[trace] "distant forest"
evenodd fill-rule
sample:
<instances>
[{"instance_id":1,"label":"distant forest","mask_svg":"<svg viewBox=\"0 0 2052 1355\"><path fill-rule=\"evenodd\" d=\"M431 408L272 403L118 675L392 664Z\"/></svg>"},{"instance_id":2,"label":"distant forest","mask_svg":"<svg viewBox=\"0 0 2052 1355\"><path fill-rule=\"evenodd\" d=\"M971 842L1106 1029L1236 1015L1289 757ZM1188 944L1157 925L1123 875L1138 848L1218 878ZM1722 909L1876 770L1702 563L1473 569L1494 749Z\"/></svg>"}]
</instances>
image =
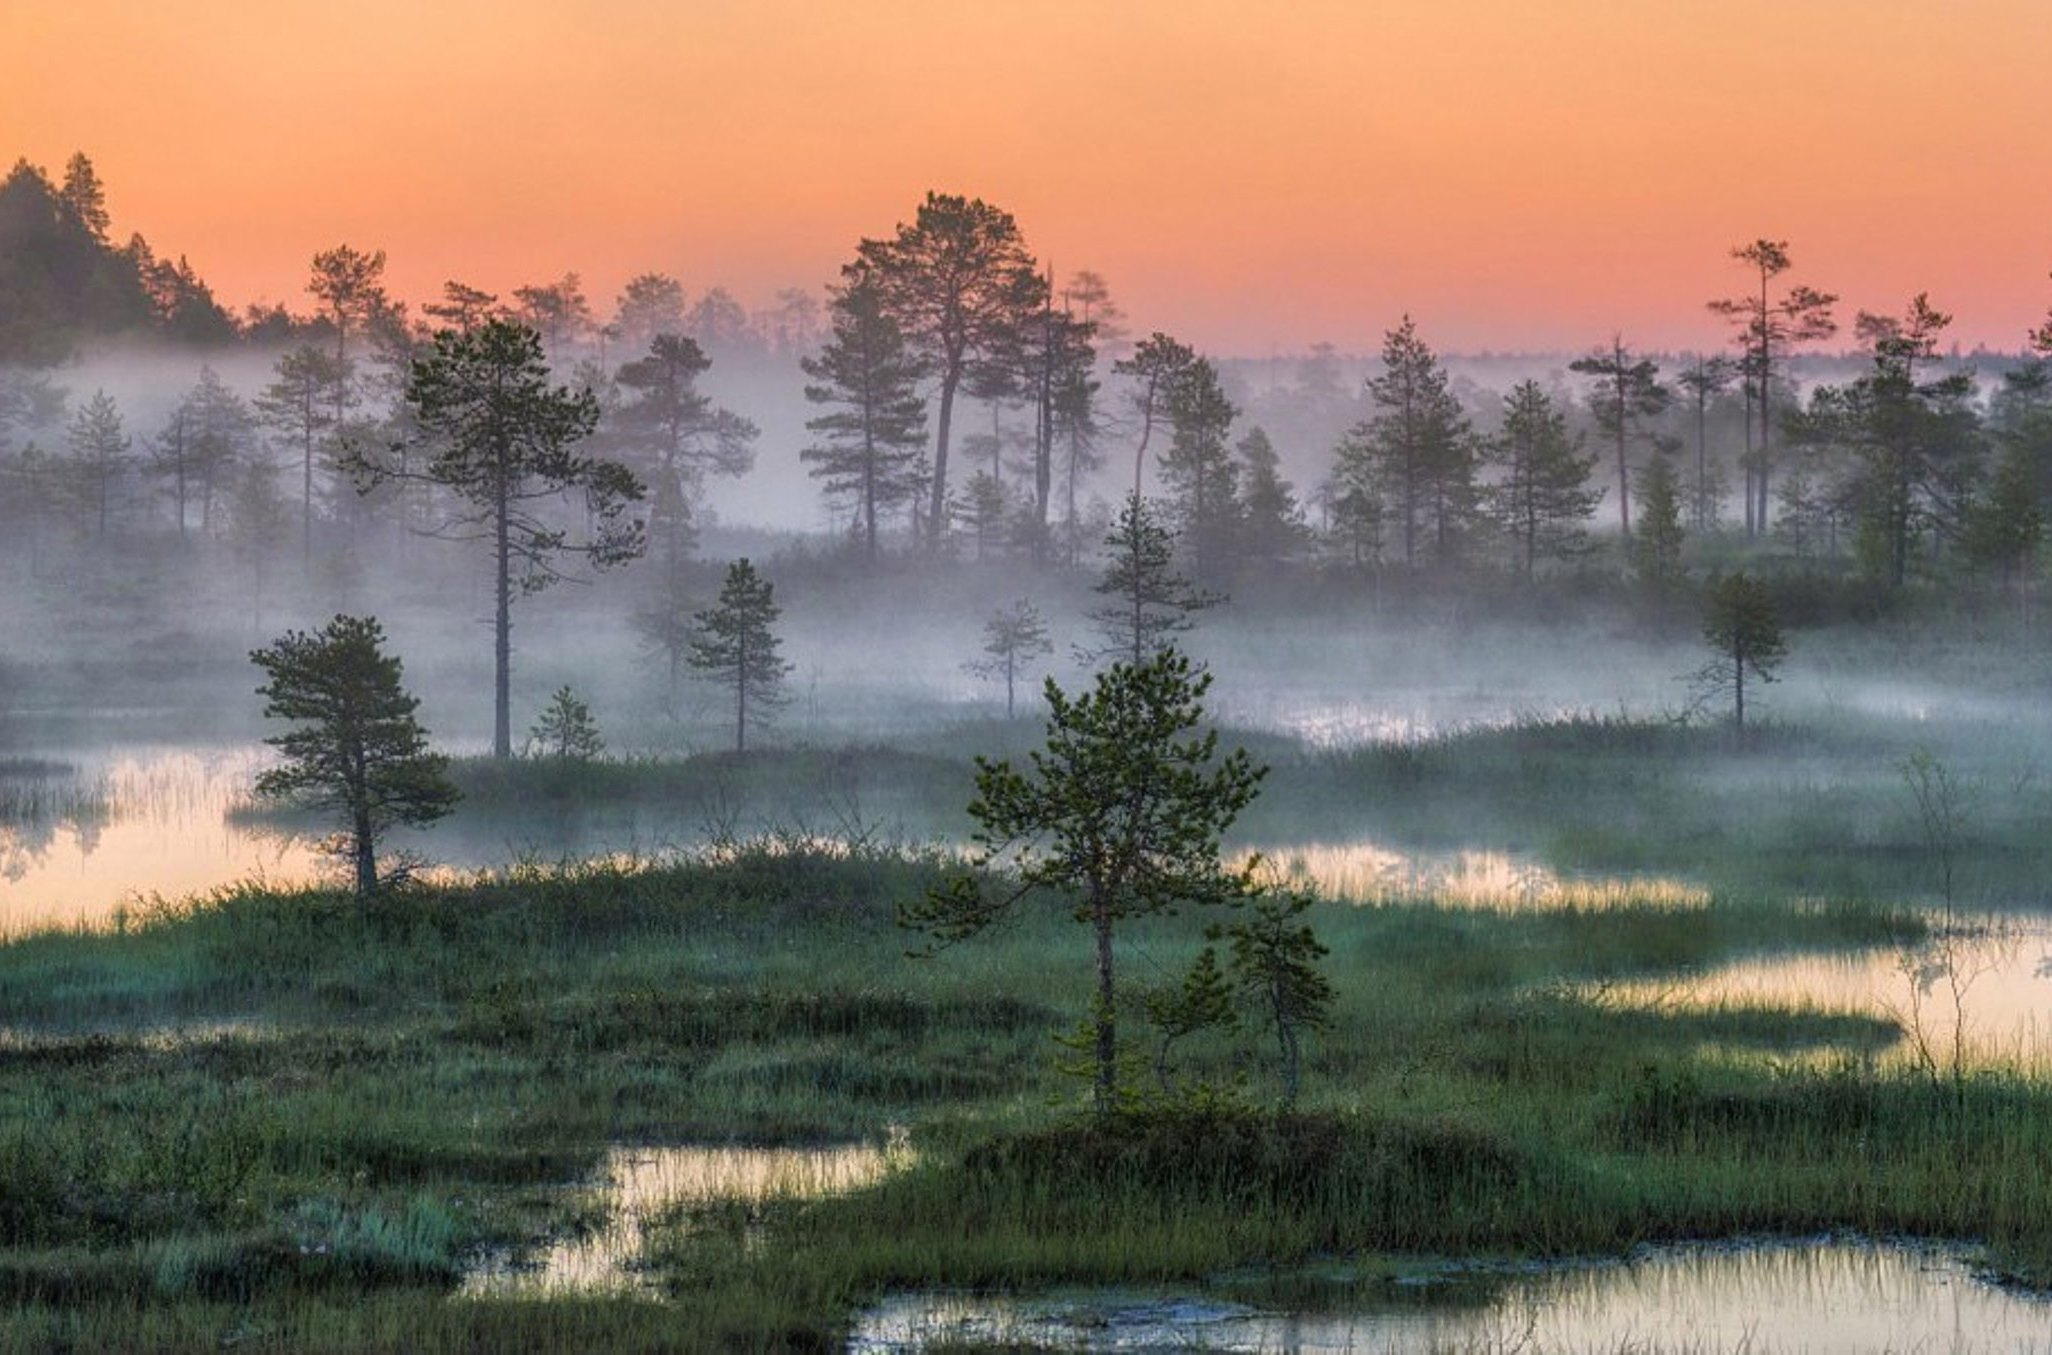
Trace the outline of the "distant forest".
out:
<instances>
[{"instance_id":1,"label":"distant forest","mask_svg":"<svg viewBox=\"0 0 2052 1355\"><path fill-rule=\"evenodd\" d=\"M1894 313L1844 315L1777 239L1741 242L1719 262L1728 295L1705 300L1731 331L1722 353L1641 352L1618 335L1569 360L1444 358L1428 343L1429 317L1396 317L1377 359L1355 360L1326 347L1268 362L1208 357L1168 335L1131 326L1102 276L1046 272L1011 215L980 200L931 193L907 222L858 241L832 287L788 289L753 311L716 285L692 297L674 276L645 271L601 308L573 273L497 295L453 279L417 315L385 289L383 251L338 244L311 259L304 312L276 305L231 313L185 258L111 236L106 186L82 153L57 176L21 160L0 185L0 517L17 552L195 542L262 575L267 563L375 554L384 535L431 532L448 517L444 491L413 476L365 476L365 452L434 455L409 385L438 337L509 325L533 336L551 379L595 402L583 453L618 461L640 481L649 557L678 566L696 550L709 482L761 474L762 455L803 466L835 551L854 561L1013 560L1051 567L1092 563L1119 502L1134 492L1157 501L1190 581L1212 591L1292 571L1525 582L1597 574L1661 594L1735 566L1843 580L1879 597L1925 580L2027 598L2040 570L2052 463L2052 326L2022 337L2019 354L1958 356L1939 305L1919 294ZM107 355L190 362L175 391L140 402L69 384ZM713 398L702 381L716 367L748 370L760 408Z\"/></svg>"}]
</instances>

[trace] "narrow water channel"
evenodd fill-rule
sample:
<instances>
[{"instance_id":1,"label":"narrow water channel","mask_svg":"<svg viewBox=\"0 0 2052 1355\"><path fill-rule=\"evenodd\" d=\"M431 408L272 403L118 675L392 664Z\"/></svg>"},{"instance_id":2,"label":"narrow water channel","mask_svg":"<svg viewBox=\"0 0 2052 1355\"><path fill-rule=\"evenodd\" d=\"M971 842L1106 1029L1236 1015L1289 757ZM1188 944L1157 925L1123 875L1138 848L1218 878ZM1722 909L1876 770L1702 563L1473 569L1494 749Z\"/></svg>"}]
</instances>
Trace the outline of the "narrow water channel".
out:
<instances>
[{"instance_id":1,"label":"narrow water channel","mask_svg":"<svg viewBox=\"0 0 2052 1355\"><path fill-rule=\"evenodd\" d=\"M467 1277L461 1291L464 1296L545 1298L577 1293L654 1292L638 1267L649 1227L673 1210L724 1204L756 1205L775 1200L811 1199L854 1190L875 1182L909 1151L900 1145L852 1144L820 1148L766 1148L719 1146L623 1147L610 1150L594 1180L583 1189L585 1212L601 1221L588 1232L552 1242L533 1253L490 1257Z\"/></svg>"}]
</instances>

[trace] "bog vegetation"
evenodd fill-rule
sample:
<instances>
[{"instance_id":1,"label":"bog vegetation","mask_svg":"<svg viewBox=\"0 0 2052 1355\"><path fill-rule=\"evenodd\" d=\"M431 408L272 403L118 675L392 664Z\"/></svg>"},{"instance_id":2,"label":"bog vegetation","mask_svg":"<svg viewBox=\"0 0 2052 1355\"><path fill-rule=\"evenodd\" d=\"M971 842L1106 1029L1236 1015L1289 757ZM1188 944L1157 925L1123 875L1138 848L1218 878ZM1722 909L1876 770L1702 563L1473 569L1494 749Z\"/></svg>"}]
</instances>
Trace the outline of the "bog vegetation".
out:
<instances>
[{"instance_id":1,"label":"bog vegetation","mask_svg":"<svg viewBox=\"0 0 2052 1355\"><path fill-rule=\"evenodd\" d=\"M24 162L0 186L0 611L0 731L10 748L273 740L285 760L259 782L342 829L348 888L246 883L128 908L117 927L11 936L0 950L0 1344L22 1348L763 1349L832 1347L860 1307L895 1289L1201 1279L1247 1263L1361 1262L1409 1254L1611 1255L1645 1239L1847 1229L1973 1239L2005 1276L2052 1284L2052 1087L2032 1057L1945 1056L1889 1015L1746 1003L1696 1010L1610 1001L1615 990L1769 952L1934 954L1976 911L2041 908L2052 857L2042 723L2044 506L2052 483L2052 323L2006 355L1952 356L1933 300L1847 317L1780 240L1704 261L1729 353L1650 354L1616 336L1520 364L1438 354L1427 316L1393 318L1380 354L1243 363L1130 327L1101 276L1052 277L1000 207L939 193L852 247L837 282L760 308L647 271L602 308L573 273L499 296L457 279L417 312L385 288L383 252L341 244L313 258L302 304L228 313L190 266L113 236L106 190L83 155L55 178ZM595 1227L576 1185L620 1145L912 1143L881 1182L837 1198L696 1201L645 1231L639 1289L519 1298L463 1293L463 1275ZM433 825L462 793L461 814L554 816L622 803L658 807L687 845L459 875L380 853L387 828ZM1398 875L1355 893L1290 873L1292 855L1367 835L1417 854L1502 847L1588 889L1456 909L1432 882ZM0 828L15 853L108 811L92 783L59 804L42 761L0 762ZM1399 686L1474 697L1482 716L1319 737L1318 710L1382 702ZM1986 703L1971 722L1925 716L1943 685Z\"/></svg>"}]
</instances>

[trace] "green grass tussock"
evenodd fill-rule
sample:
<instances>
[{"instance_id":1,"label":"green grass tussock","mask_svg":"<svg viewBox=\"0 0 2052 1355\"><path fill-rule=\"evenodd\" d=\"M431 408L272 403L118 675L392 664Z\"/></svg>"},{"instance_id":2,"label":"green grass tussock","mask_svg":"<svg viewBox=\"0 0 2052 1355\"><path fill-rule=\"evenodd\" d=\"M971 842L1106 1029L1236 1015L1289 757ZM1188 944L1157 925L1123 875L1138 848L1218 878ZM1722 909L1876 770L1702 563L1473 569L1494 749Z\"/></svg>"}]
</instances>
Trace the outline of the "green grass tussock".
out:
<instances>
[{"instance_id":1,"label":"green grass tussock","mask_svg":"<svg viewBox=\"0 0 2052 1355\"><path fill-rule=\"evenodd\" d=\"M1177 1075L1219 1088L1214 1098L1094 1123L1050 1056L1088 1004L1089 941L1056 900L936 960L910 960L895 908L952 868L943 854L834 845L793 834L661 861L615 861L420 884L361 911L342 893L243 887L139 912L120 933L47 933L0 945L0 1347L47 1349L832 1349L858 1306L896 1288L1186 1280L1344 1260L1374 1274L1388 1255L1609 1253L1643 1240L1844 1227L1978 1239L2010 1274L2043 1278L2052 1246L2052 1090L2023 1076L1970 1071L1955 1081L1891 1070L1877 1059L1899 1033L1881 1017L1754 1005L1668 1011L1610 1001L1614 983L1689 973L1750 953L1909 945L1924 931L1916 912L1856 895L1824 903L1734 888L1686 909L1649 901L1551 911L1444 909L1422 900L1314 909L1338 992L1332 1026L1309 1044L1303 1109L1275 1114L1276 1075L1259 1038L1206 1034L1177 1046ZM644 1234L646 1272L668 1297L469 1298L455 1293L464 1266L592 1227L586 1181L615 1144L875 1144L909 1126L917 1156L873 1186L838 1197L711 1202L667 1212ZM1121 959L1139 986L1183 971L1201 929L1172 918L1132 926ZM1152 1056L1138 1010L1119 1014L1136 1054Z\"/></svg>"}]
</instances>

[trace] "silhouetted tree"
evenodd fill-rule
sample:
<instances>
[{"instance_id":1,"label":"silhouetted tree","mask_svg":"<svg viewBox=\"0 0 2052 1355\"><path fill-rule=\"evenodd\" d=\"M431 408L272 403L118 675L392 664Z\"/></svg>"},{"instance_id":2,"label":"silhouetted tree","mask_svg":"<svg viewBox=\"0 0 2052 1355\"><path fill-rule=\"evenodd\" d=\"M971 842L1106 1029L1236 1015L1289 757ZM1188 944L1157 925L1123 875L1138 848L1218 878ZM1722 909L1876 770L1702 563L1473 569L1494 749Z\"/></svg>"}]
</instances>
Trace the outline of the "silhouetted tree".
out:
<instances>
[{"instance_id":1,"label":"silhouetted tree","mask_svg":"<svg viewBox=\"0 0 2052 1355\"><path fill-rule=\"evenodd\" d=\"M707 350L716 353L731 353L751 346L753 339L747 312L723 287L715 286L708 289L690 309L686 318L685 331Z\"/></svg>"},{"instance_id":2,"label":"silhouetted tree","mask_svg":"<svg viewBox=\"0 0 2052 1355\"><path fill-rule=\"evenodd\" d=\"M1746 708L1746 679L1749 673L1762 683L1771 683L1787 651L1774 601L1764 582L1740 572L1715 580L1709 588L1703 634L1715 657L1698 675L1699 690L1705 700L1729 693L1732 697L1735 729L1743 736Z\"/></svg>"},{"instance_id":3,"label":"silhouetted tree","mask_svg":"<svg viewBox=\"0 0 2052 1355\"><path fill-rule=\"evenodd\" d=\"M676 334L657 334L645 356L619 368L618 383L629 393L612 415L610 435L651 491L650 531L660 545L665 566L672 567L688 553L694 500L699 496L707 474L740 476L752 467L758 428L753 422L716 404L697 389L697 380L712 364L695 340Z\"/></svg>"},{"instance_id":4,"label":"silhouetted tree","mask_svg":"<svg viewBox=\"0 0 2052 1355\"><path fill-rule=\"evenodd\" d=\"M1681 495L1679 479L1669 455L1659 451L1647 465L1638 486L1641 514L1639 528L1629 543L1631 562L1641 581L1656 592L1662 592L1681 577L1681 549L1685 534L1681 519Z\"/></svg>"},{"instance_id":5,"label":"silhouetted tree","mask_svg":"<svg viewBox=\"0 0 2052 1355\"><path fill-rule=\"evenodd\" d=\"M104 186L91 160L82 152L75 152L66 163L60 198L80 225L96 239L102 242L107 241L111 220L106 204Z\"/></svg>"},{"instance_id":6,"label":"silhouetted tree","mask_svg":"<svg viewBox=\"0 0 2052 1355\"><path fill-rule=\"evenodd\" d=\"M318 302L335 338L334 359L338 376L330 387L333 423L339 428L346 420L348 408L356 402L355 371L348 347L350 337L366 329L392 306L382 281L387 258L383 249L365 253L345 244L315 254L307 290Z\"/></svg>"},{"instance_id":7,"label":"silhouetted tree","mask_svg":"<svg viewBox=\"0 0 2052 1355\"><path fill-rule=\"evenodd\" d=\"M444 328L467 332L476 328L499 312L497 295L452 279L444 282L442 300L422 306L424 313Z\"/></svg>"},{"instance_id":8,"label":"silhouetted tree","mask_svg":"<svg viewBox=\"0 0 2052 1355\"><path fill-rule=\"evenodd\" d=\"M240 398L224 384L211 367L202 366L199 381L175 407L164 430L156 437L154 450L155 470L168 481L179 535L187 533L189 502L198 499L202 532L212 529L214 503L246 452L254 430L253 416Z\"/></svg>"},{"instance_id":9,"label":"silhouetted tree","mask_svg":"<svg viewBox=\"0 0 2052 1355\"><path fill-rule=\"evenodd\" d=\"M1970 506L1961 543L1971 561L1996 573L2004 591L2014 591L2020 601L2028 602L2029 587L2046 530L2046 514L2040 488L2040 470L2025 447L2012 442L2006 446L1982 495Z\"/></svg>"},{"instance_id":10,"label":"silhouetted tree","mask_svg":"<svg viewBox=\"0 0 2052 1355\"><path fill-rule=\"evenodd\" d=\"M1599 430L1614 442L1621 530L1626 539L1632 536L1629 444L1643 421L1666 410L1673 394L1657 381L1659 366L1650 360L1637 358L1624 347L1621 336L1615 336L1609 349L1570 363L1570 371L1594 378L1588 399Z\"/></svg>"},{"instance_id":11,"label":"silhouetted tree","mask_svg":"<svg viewBox=\"0 0 2052 1355\"><path fill-rule=\"evenodd\" d=\"M1769 483L1772 466L1773 380L1776 363L1793 345L1824 339L1837 331L1830 309L1838 297L1798 284L1775 298L1770 291L1772 281L1791 267L1786 241L1762 239L1732 249L1731 257L1755 270L1758 280L1757 295L1710 301L1709 308L1739 328L1738 342L1744 355L1740 367L1750 385L1759 420L1758 437L1746 466L1746 533L1750 537L1766 530Z\"/></svg>"},{"instance_id":12,"label":"silhouetted tree","mask_svg":"<svg viewBox=\"0 0 2052 1355\"><path fill-rule=\"evenodd\" d=\"M1983 448L1971 374L1961 371L1920 380L1920 367L1936 358L1936 340L1952 319L1918 294L1902 318L1860 313L1856 329L1873 356L1869 373L1848 385L1819 387L1793 429L1800 441L1841 452L1853 479L1845 489L1858 522L1858 546L1868 571L1898 588L1906 582L1915 543L1926 536L1947 537L1960 532Z\"/></svg>"},{"instance_id":13,"label":"silhouetted tree","mask_svg":"<svg viewBox=\"0 0 2052 1355\"><path fill-rule=\"evenodd\" d=\"M604 752L605 744L587 703L577 696L569 685L558 688L530 733L529 743L539 756L588 762Z\"/></svg>"},{"instance_id":14,"label":"silhouetted tree","mask_svg":"<svg viewBox=\"0 0 2052 1355\"><path fill-rule=\"evenodd\" d=\"M66 435L70 459L68 470L75 499L92 525L93 536L104 541L122 480L132 464L130 445L119 410L103 389L77 410L68 426Z\"/></svg>"},{"instance_id":15,"label":"silhouetted tree","mask_svg":"<svg viewBox=\"0 0 2052 1355\"><path fill-rule=\"evenodd\" d=\"M829 495L852 503L864 554L872 563L879 557L879 516L918 492L917 472L925 436L925 405L916 387L925 370L885 308L884 294L868 268L851 264L830 305L831 335L816 356L801 359L802 370L813 380L804 388L807 401L830 408L805 425L819 440L800 453Z\"/></svg>"},{"instance_id":16,"label":"silhouetted tree","mask_svg":"<svg viewBox=\"0 0 2052 1355\"><path fill-rule=\"evenodd\" d=\"M1687 493L1692 529L1701 535L1717 525L1719 502L1723 492L1722 474L1715 471L1708 456L1708 412L1711 401L1725 390L1738 375L1738 366L1725 356L1700 357L1676 376L1676 382L1689 396L1694 409L1696 430L1695 447L1695 474Z\"/></svg>"},{"instance_id":17,"label":"silhouetted tree","mask_svg":"<svg viewBox=\"0 0 2052 1355\"><path fill-rule=\"evenodd\" d=\"M514 290L515 310L519 320L540 335L550 364L558 362L563 344L574 343L595 324L590 304L582 289L581 279L576 272L568 272L555 282L518 287Z\"/></svg>"},{"instance_id":18,"label":"silhouetted tree","mask_svg":"<svg viewBox=\"0 0 2052 1355\"><path fill-rule=\"evenodd\" d=\"M927 530L929 547L937 550L943 537L949 482L949 458L956 398L972 366L1017 343L1023 326L1041 309L1043 285L1012 216L977 199L929 193L910 225L901 224L890 240L864 239L858 248L858 261L872 269L883 296L885 310L924 356L929 374L939 383Z\"/></svg>"},{"instance_id":19,"label":"silhouetted tree","mask_svg":"<svg viewBox=\"0 0 2052 1355\"><path fill-rule=\"evenodd\" d=\"M1276 566L1295 556L1307 539L1307 529L1294 490L1282 474L1278 456L1266 432L1258 426L1251 429L1234 445L1239 489L1238 523L1240 534L1238 554L1243 561L1260 566Z\"/></svg>"},{"instance_id":20,"label":"silhouetted tree","mask_svg":"<svg viewBox=\"0 0 2052 1355\"><path fill-rule=\"evenodd\" d=\"M344 825L341 852L351 864L357 902L366 903L379 887L377 845L392 825L423 826L448 813L459 795L446 776L447 758L428 751L426 733L413 715L419 703L401 687L401 661L383 654L384 635L376 619L339 615L317 633L291 632L250 656L268 678L256 691L266 699L265 716L302 722L300 726L265 741L280 750L284 763L259 775L254 787L260 795L288 800L307 809L335 811Z\"/></svg>"},{"instance_id":21,"label":"silhouetted tree","mask_svg":"<svg viewBox=\"0 0 2052 1355\"><path fill-rule=\"evenodd\" d=\"M372 486L395 480L429 483L445 490L446 515L434 532L446 539L486 541L491 552L494 598L495 680L494 757L511 757L511 606L515 593L532 594L562 579L565 558L580 558L603 570L639 556L644 546L643 524L626 511L643 497L643 487L624 465L579 454L574 448L592 433L598 414L592 394L551 386L538 333L517 324L495 319L466 334L445 330L436 335L432 351L415 362L405 396L425 433L437 441L425 466L359 453L350 461L362 484ZM581 491L587 535L578 540L545 510L571 491Z\"/></svg>"},{"instance_id":22,"label":"silhouetted tree","mask_svg":"<svg viewBox=\"0 0 2052 1355\"><path fill-rule=\"evenodd\" d=\"M617 302L612 326L621 342L631 351L644 351L660 334L684 334L686 327L685 291L675 278L662 273L649 272L636 275L626 283Z\"/></svg>"},{"instance_id":23,"label":"silhouetted tree","mask_svg":"<svg viewBox=\"0 0 2052 1355\"><path fill-rule=\"evenodd\" d=\"M65 360L81 338L149 330L156 320L134 260L105 240L104 203L93 175L91 192L84 192L75 176L67 174L67 189L61 192L41 169L21 159L0 183L0 365L48 366Z\"/></svg>"},{"instance_id":24,"label":"silhouetted tree","mask_svg":"<svg viewBox=\"0 0 2052 1355\"><path fill-rule=\"evenodd\" d=\"M1472 438L1461 409L1449 390L1447 376L1433 351L1419 338L1408 314L1397 329L1386 332L1382 353L1383 373L1368 380L1367 389L1378 411L1370 420L1354 427L1340 445L1334 479L1342 498L1357 490L1380 503L1399 528L1406 568L1416 566L1421 529L1430 528L1435 559L1448 561L1476 500Z\"/></svg>"},{"instance_id":25,"label":"silhouetted tree","mask_svg":"<svg viewBox=\"0 0 2052 1355\"><path fill-rule=\"evenodd\" d=\"M1221 599L1194 587L1174 569L1174 533L1161 524L1149 501L1132 494L1105 539L1106 568L1094 590L1109 600L1088 614L1107 644L1094 650L1079 649L1078 656L1084 663L1123 656L1137 667L1171 644L1175 636L1191 627L1193 613L1217 604Z\"/></svg>"},{"instance_id":26,"label":"silhouetted tree","mask_svg":"<svg viewBox=\"0 0 2052 1355\"><path fill-rule=\"evenodd\" d=\"M1079 323L1088 327L1097 345L1108 355L1114 355L1122 346L1128 331L1124 328L1125 313L1115 301L1105 277L1091 270L1079 270L1072 275L1062 291L1063 308Z\"/></svg>"},{"instance_id":27,"label":"silhouetted tree","mask_svg":"<svg viewBox=\"0 0 2052 1355\"><path fill-rule=\"evenodd\" d=\"M979 561L989 558L995 545L1003 541L1013 504L1002 482L989 471L979 470L972 475L950 502L950 519L959 525L974 546L974 558Z\"/></svg>"},{"instance_id":28,"label":"silhouetted tree","mask_svg":"<svg viewBox=\"0 0 2052 1355\"><path fill-rule=\"evenodd\" d=\"M1028 600L1020 599L1011 606L995 613L985 622L983 651L987 658L970 662L966 669L979 676L1002 679L1005 685L1007 720L1015 714L1015 684L1020 666L1038 655L1052 652L1053 645L1042 617Z\"/></svg>"},{"instance_id":29,"label":"silhouetted tree","mask_svg":"<svg viewBox=\"0 0 2052 1355\"><path fill-rule=\"evenodd\" d=\"M1591 518L1604 491L1589 485L1588 478L1596 457L1583 454L1581 436L1570 437L1565 416L1536 382L1527 379L1505 396L1502 428L1490 444L1491 455L1503 473L1492 493L1496 516L1514 543L1521 572L1530 579L1541 556L1564 557L1581 549L1587 539L1584 524Z\"/></svg>"},{"instance_id":30,"label":"silhouetted tree","mask_svg":"<svg viewBox=\"0 0 2052 1355\"><path fill-rule=\"evenodd\" d=\"M764 724L770 712L785 702L784 683L792 666L780 656L780 641L773 628L781 612L774 602L773 585L753 568L749 560L742 557L729 566L715 607L698 613L688 663L708 680L731 689L735 705L736 753L745 752L749 724Z\"/></svg>"},{"instance_id":31,"label":"silhouetted tree","mask_svg":"<svg viewBox=\"0 0 2052 1355\"><path fill-rule=\"evenodd\" d=\"M275 367L276 377L258 396L254 406L260 419L297 452L301 471L302 563L311 562L315 503L314 471L320 446L336 431L334 386L343 383L347 372L333 356L313 344L300 344L280 356Z\"/></svg>"},{"instance_id":32,"label":"silhouetted tree","mask_svg":"<svg viewBox=\"0 0 2052 1355\"><path fill-rule=\"evenodd\" d=\"M1142 430L1135 452L1134 496L1142 495L1144 460L1157 423L1166 423L1174 393L1199 360L1193 349L1158 331L1139 343L1129 357L1114 362L1113 373L1131 380L1130 399Z\"/></svg>"},{"instance_id":33,"label":"silhouetted tree","mask_svg":"<svg viewBox=\"0 0 2052 1355\"><path fill-rule=\"evenodd\" d=\"M1174 383L1167 402L1172 444L1161 462L1169 512L1175 520L1182 545L1189 555L1194 581L1202 588L1224 584L1237 546L1239 522L1238 466L1232 457L1228 440L1237 409L1226 397L1214 366L1201 357Z\"/></svg>"}]
</instances>

